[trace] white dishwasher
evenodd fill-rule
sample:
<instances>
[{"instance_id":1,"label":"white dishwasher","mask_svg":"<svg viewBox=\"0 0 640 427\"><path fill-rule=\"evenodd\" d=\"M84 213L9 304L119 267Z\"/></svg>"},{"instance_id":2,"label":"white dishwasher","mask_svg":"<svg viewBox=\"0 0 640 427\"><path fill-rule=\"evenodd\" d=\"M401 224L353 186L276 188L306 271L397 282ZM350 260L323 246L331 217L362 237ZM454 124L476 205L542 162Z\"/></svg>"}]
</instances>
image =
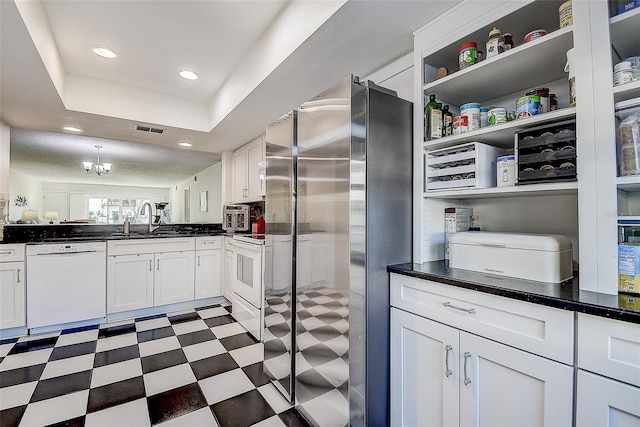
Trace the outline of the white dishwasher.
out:
<instances>
[{"instance_id":1,"label":"white dishwasher","mask_svg":"<svg viewBox=\"0 0 640 427\"><path fill-rule=\"evenodd\" d=\"M66 242L49 244L27 245L26 251L27 329L39 328L97 319L96 323L104 322L106 314L106 242Z\"/></svg>"}]
</instances>

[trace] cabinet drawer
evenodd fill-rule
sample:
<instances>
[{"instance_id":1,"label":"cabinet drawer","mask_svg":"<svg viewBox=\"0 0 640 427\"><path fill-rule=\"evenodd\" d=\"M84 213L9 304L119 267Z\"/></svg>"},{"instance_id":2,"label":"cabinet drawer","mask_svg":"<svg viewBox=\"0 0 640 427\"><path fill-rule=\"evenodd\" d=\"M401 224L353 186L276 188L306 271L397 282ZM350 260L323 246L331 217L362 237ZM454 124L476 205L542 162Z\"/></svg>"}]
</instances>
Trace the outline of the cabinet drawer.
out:
<instances>
[{"instance_id":1,"label":"cabinet drawer","mask_svg":"<svg viewBox=\"0 0 640 427\"><path fill-rule=\"evenodd\" d=\"M640 325L579 313L578 318L578 348L577 363L579 368L599 374L640 387Z\"/></svg>"},{"instance_id":2,"label":"cabinet drawer","mask_svg":"<svg viewBox=\"0 0 640 427\"><path fill-rule=\"evenodd\" d=\"M155 238L131 240L113 240L107 242L107 251L108 255L131 255L151 253L170 252L190 250L194 250L195 246L194 237L181 238Z\"/></svg>"},{"instance_id":3,"label":"cabinet drawer","mask_svg":"<svg viewBox=\"0 0 640 427\"><path fill-rule=\"evenodd\" d=\"M7 262L24 261L25 257L25 244L6 244L4 245L0 245L0 262Z\"/></svg>"},{"instance_id":4,"label":"cabinet drawer","mask_svg":"<svg viewBox=\"0 0 640 427\"><path fill-rule=\"evenodd\" d=\"M478 292L430 281L399 275L391 274L391 305L396 307L505 344L573 366L573 313L544 306Z\"/></svg>"},{"instance_id":5,"label":"cabinet drawer","mask_svg":"<svg viewBox=\"0 0 640 427\"><path fill-rule=\"evenodd\" d=\"M195 246L196 250L209 249L221 249L222 245L222 241L223 237L221 236L205 236L201 237L195 237Z\"/></svg>"}]
</instances>

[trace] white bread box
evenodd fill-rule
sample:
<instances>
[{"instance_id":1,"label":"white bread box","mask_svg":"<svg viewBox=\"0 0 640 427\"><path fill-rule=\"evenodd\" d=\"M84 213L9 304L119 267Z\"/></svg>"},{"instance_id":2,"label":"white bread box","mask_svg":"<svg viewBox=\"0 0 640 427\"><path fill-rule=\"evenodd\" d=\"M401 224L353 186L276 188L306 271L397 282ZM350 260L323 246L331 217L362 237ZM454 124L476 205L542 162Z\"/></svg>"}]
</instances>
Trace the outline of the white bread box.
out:
<instances>
[{"instance_id":1,"label":"white bread box","mask_svg":"<svg viewBox=\"0 0 640 427\"><path fill-rule=\"evenodd\" d=\"M528 280L552 283L559 283L573 277L572 266L572 244L568 238L558 235L547 235L472 231L455 233L450 238L450 267L504 276L508 276Z\"/></svg>"}]
</instances>

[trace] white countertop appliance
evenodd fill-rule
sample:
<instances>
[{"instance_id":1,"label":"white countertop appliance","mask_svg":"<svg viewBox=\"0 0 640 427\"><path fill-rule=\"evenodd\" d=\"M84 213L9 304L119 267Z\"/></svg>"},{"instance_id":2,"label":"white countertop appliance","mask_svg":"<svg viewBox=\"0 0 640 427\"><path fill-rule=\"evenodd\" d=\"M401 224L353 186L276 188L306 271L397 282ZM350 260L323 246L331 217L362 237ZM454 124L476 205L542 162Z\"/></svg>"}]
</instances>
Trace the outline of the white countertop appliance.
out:
<instances>
[{"instance_id":1,"label":"white countertop appliance","mask_svg":"<svg viewBox=\"0 0 640 427\"><path fill-rule=\"evenodd\" d=\"M250 209L249 205L225 205L223 208L223 229L228 232L247 232L250 228Z\"/></svg>"},{"instance_id":2,"label":"white countertop appliance","mask_svg":"<svg viewBox=\"0 0 640 427\"><path fill-rule=\"evenodd\" d=\"M105 321L106 311L106 242L90 242L70 243L62 243L35 245L26 245L27 293L27 328L31 330L38 328L44 328L79 322L100 323Z\"/></svg>"},{"instance_id":3,"label":"white countertop appliance","mask_svg":"<svg viewBox=\"0 0 640 427\"><path fill-rule=\"evenodd\" d=\"M549 235L471 231L453 234L450 238L450 267L474 271L501 276L508 276L528 280L553 283L560 283L573 277L572 266L572 243L567 237L558 235Z\"/></svg>"}]
</instances>

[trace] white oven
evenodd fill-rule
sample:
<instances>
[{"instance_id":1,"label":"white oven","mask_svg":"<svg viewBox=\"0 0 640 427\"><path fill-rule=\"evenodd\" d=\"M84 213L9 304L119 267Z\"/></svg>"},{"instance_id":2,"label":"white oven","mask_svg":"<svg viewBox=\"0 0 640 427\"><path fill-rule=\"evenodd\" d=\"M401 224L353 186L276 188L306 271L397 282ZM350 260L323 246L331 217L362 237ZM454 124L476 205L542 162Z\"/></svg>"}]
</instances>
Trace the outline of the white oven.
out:
<instances>
[{"instance_id":1,"label":"white oven","mask_svg":"<svg viewBox=\"0 0 640 427\"><path fill-rule=\"evenodd\" d=\"M256 339L261 340L262 322L264 314L263 306L264 294L263 278L264 272L264 239L258 239L242 235L235 235L230 244L233 256L232 269L232 285L234 302L232 300L232 316L248 330Z\"/></svg>"}]
</instances>

